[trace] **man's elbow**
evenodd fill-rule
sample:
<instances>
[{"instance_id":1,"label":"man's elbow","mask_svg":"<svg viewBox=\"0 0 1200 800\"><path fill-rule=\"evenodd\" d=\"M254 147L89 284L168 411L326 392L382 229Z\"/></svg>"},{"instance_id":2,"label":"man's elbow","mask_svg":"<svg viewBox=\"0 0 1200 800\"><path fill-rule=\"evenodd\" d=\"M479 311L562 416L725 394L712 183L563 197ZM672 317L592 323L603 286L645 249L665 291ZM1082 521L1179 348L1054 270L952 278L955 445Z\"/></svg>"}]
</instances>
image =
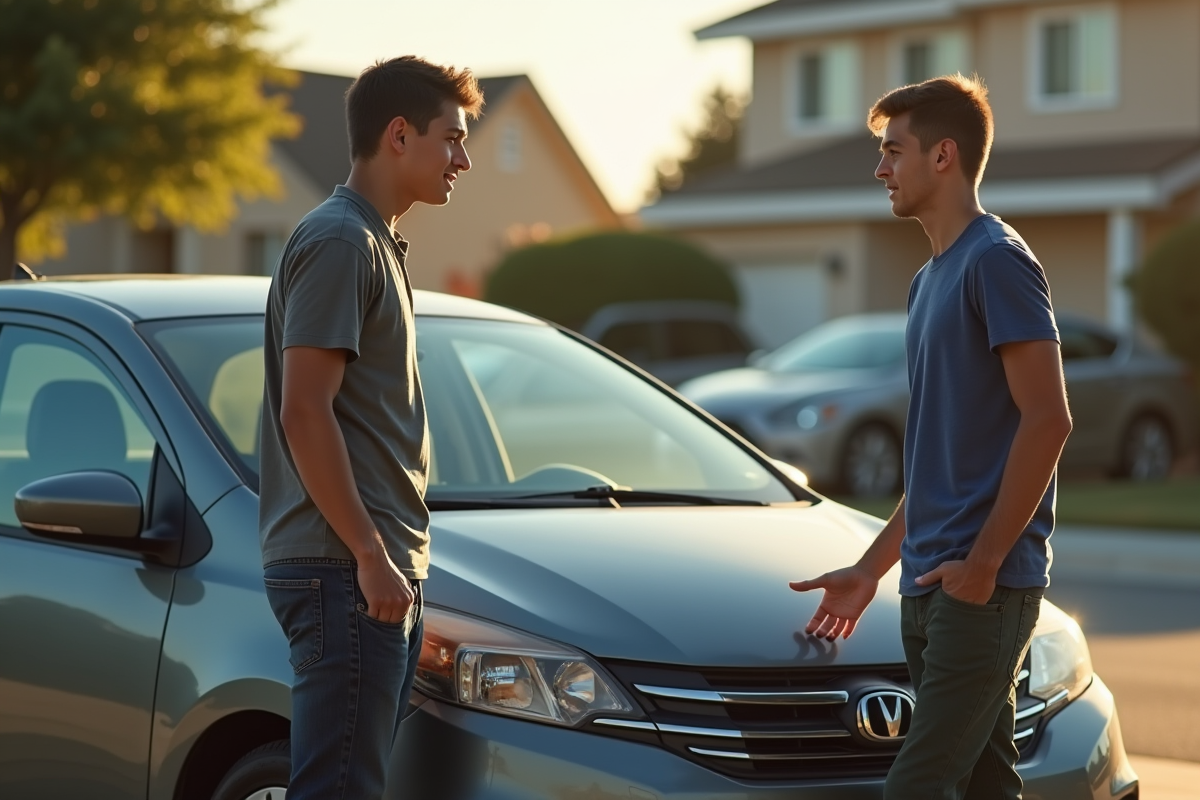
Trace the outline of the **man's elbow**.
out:
<instances>
[{"instance_id":1,"label":"man's elbow","mask_svg":"<svg viewBox=\"0 0 1200 800\"><path fill-rule=\"evenodd\" d=\"M1044 435L1060 443L1060 445L1065 443L1073 429L1073 422L1070 414L1066 407L1046 415L1042 426Z\"/></svg>"},{"instance_id":2,"label":"man's elbow","mask_svg":"<svg viewBox=\"0 0 1200 800\"><path fill-rule=\"evenodd\" d=\"M301 401L289 401L285 400L281 405L280 412L280 424L286 439L290 442L297 436L310 429L321 411L314 404Z\"/></svg>"}]
</instances>

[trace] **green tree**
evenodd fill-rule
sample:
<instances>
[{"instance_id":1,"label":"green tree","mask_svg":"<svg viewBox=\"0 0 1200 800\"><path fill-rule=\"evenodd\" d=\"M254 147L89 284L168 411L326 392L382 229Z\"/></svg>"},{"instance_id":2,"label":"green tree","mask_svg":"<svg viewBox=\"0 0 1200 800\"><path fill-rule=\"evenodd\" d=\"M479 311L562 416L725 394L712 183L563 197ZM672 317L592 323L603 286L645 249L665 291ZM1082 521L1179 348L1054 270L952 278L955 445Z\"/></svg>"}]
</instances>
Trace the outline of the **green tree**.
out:
<instances>
[{"instance_id":1,"label":"green tree","mask_svg":"<svg viewBox=\"0 0 1200 800\"><path fill-rule=\"evenodd\" d=\"M685 299L717 301L737 307L739 300L737 290L725 265L691 244L661 235L637 232L606 232L532 245L509 253L488 277L484 299L534 314L574 329L579 329L596 310L611 303L638 301Z\"/></svg>"},{"instance_id":2,"label":"green tree","mask_svg":"<svg viewBox=\"0 0 1200 800\"><path fill-rule=\"evenodd\" d=\"M1177 229L1163 239L1148 256L1130 281L1139 315L1162 339L1169 349L1200 371L1200 222L1190 222Z\"/></svg>"},{"instance_id":3,"label":"green tree","mask_svg":"<svg viewBox=\"0 0 1200 800\"><path fill-rule=\"evenodd\" d=\"M665 160L656 168L655 181L651 196L678 190L689 180L719 168L732 165L736 162L740 139L741 121L745 106L744 100L733 95L719 85L704 101L705 119L699 128L688 133L689 149L682 158Z\"/></svg>"},{"instance_id":4,"label":"green tree","mask_svg":"<svg viewBox=\"0 0 1200 800\"><path fill-rule=\"evenodd\" d=\"M289 85L293 75L277 66L275 57L255 44L269 0L0 0L0 227L0 278L6 277L18 253L28 258L63 252L63 222L104 213L124 214L144 228L161 218L207 230L221 227L236 211L235 199L278 193L279 179L269 163L269 140L298 133L300 120L286 110L286 95L264 96L263 84Z\"/></svg>"}]
</instances>

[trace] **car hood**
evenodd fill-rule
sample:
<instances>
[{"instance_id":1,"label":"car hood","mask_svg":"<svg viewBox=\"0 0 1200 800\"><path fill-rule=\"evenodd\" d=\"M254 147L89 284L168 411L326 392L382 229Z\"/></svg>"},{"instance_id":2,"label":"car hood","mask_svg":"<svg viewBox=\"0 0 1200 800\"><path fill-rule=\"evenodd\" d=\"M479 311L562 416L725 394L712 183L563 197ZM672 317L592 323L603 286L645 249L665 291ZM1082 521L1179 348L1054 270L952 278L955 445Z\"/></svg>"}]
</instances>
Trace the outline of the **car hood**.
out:
<instances>
[{"instance_id":1,"label":"car hood","mask_svg":"<svg viewBox=\"0 0 1200 800\"><path fill-rule=\"evenodd\" d=\"M890 572L851 638L832 643L806 636L803 629L819 604L821 592L797 594L787 584L854 563L883 523L825 500L812 507L644 507L494 510L439 512L434 515L431 568L425 596L429 602L571 645L598 657L690 665L759 666L902 663L897 592L898 569Z\"/></svg>"},{"instance_id":2,"label":"car hood","mask_svg":"<svg viewBox=\"0 0 1200 800\"><path fill-rule=\"evenodd\" d=\"M897 370L869 369L845 369L802 372L777 372L756 368L740 368L713 373L687 382L678 387L678 391L711 413L720 416L727 411L742 412L753 409L778 406L805 397L877 387L903 380L903 373Z\"/></svg>"}]
</instances>

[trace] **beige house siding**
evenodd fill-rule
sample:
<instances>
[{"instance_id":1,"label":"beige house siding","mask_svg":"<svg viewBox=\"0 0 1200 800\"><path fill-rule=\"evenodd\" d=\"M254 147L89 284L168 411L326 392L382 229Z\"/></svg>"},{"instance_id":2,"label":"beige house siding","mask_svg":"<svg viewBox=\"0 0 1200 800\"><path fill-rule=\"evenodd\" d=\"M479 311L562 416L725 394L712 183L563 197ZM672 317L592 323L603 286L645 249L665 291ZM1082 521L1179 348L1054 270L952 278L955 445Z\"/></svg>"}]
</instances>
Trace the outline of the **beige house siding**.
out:
<instances>
[{"instance_id":1,"label":"beige house siding","mask_svg":"<svg viewBox=\"0 0 1200 800\"><path fill-rule=\"evenodd\" d=\"M1111 4L1117 8L1118 56L1118 91L1115 105L1107 109L1070 111L1037 111L1031 107L1029 86L1032 63L1032 16L1040 6L992 9L979 14L976 66L988 84L996 120L997 142L999 146L1044 145L1074 140L1137 138L1200 133L1200 46L1200 3L1195 0L1127 0Z\"/></svg>"},{"instance_id":2,"label":"beige house siding","mask_svg":"<svg viewBox=\"0 0 1200 800\"><path fill-rule=\"evenodd\" d=\"M916 273L931 257L930 243L920 224L914 220L897 220L869 224L866 271L866 290L862 311L906 311L910 283Z\"/></svg>"},{"instance_id":3,"label":"beige house siding","mask_svg":"<svg viewBox=\"0 0 1200 800\"><path fill-rule=\"evenodd\" d=\"M999 146L1047 145L1065 141L1181 136L1200 131L1200 0L1126 0L1108 3L1117 10L1118 54L1118 88L1115 106L1094 110L1037 110L1031 102L1031 70L1034 65L1034 19L1047 9L1100 6L1107 3L1040 3L982 9L945 24L904 27L893 30L755 43L753 61L753 96L746 113L743 164L753 164L829 143L836 136L798 134L790 125L785 97L796 50L851 38L859 43L861 58L860 103L863 119L874 100L900 83L899 48L907 37L957 31L963 35L967 60L965 71L977 70L989 86L996 119L996 141Z\"/></svg>"},{"instance_id":4,"label":"beige house siding","mask_svg":"<svg viewBox=\"0 0 1200 800\"><path fill-rule=\"evenodd\" d=\"M501 105L489 112L486 123L468 137L467 148L473 167L459 177L447 208L416 205L399 221L398 228L411 244L410 272L415 287L477 295L486 274L512 246L579 229L616 228L621 222L581 164L534 93L524 86L514 87Z\"/></svg>"}]
</instances>

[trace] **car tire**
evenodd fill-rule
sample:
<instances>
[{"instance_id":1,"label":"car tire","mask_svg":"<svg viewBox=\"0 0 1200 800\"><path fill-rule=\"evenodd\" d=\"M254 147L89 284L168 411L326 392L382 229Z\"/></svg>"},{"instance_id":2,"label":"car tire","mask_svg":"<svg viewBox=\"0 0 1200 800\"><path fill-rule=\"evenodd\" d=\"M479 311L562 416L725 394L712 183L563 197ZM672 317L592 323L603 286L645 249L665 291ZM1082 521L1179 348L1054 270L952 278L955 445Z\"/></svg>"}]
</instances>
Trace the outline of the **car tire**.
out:
<instances>
[{"instance_id":1,"label":"car tire","mask_svg":"<svg viewBox=\"0 0 1200 800\"><path fill-rule=\"evenodd\" d=\"M855 429L847 438L842 451L840 478L843 490L856 497L883 497L897 494L900 490L903 466L902 450L898 438L888 425L876 422L863 425Z\"/></svg>"},{"instance_id":2,"label":"car tire","mask_svg":"<svg viewBox=\"0 0 1200 800\"><path fill-rule=\"evenodd\" d=\"M284 800L291 773L290 740L278 740L256 748L235 763L222 779L213 795L213 800Z\"/></svg>"},{"instance_id":3,"label":"car tire","mask_svg":"<svg viewBox=\"0 0 1200 800\"><path fill-rule=\"evenodd\" d=\"M1135 418L1126 429L1121 442L1120 459L1118 475L1135 481L1156 481L1165 479L1171 471L1175 454L1171 429L1161 417L1153 414L1144 414Z\"/></svg>"}]
</instances>

